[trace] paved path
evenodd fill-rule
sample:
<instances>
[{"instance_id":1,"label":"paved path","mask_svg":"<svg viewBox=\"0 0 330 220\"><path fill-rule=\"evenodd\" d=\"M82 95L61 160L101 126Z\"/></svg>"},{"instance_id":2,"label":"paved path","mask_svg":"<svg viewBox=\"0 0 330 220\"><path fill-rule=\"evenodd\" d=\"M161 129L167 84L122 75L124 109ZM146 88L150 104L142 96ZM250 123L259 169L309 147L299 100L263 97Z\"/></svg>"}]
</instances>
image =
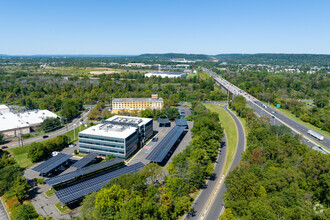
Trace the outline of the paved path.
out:
<instances>
[{"instance_id":1,"label":"paved path","mask_svg":"<svg viewBox=\"0 0 330 220\"><path fill-rule=\"evenodd\" d=\"M7 213L4 207L2 200L0 198L1 203L0 201L0 220L9 220L8 214Z\"/></svg>"}]
</instances>

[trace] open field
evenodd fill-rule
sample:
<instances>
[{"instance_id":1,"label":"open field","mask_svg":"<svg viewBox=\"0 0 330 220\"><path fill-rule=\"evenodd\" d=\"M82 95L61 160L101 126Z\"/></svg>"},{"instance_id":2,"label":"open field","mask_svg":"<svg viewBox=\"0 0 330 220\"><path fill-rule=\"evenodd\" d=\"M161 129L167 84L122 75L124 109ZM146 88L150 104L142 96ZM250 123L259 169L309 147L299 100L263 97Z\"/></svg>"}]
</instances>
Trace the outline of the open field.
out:
<instances>
[{"instance_id":1,"label":"open field","mask_svg":"<svg viewBox=\"0 0 330 220\"><path fill-rule=\"evenodd\" d=\"M234 120L232 118L229 113L225 111L222 107L211 104L205 104L205 105L210 111L215 112L219 114L220 122L222 125L226 133L228 144L227 142L228 149L227 160L224 169L224 173L226 173L232 161L233 160L237 145L237 140L238 136L237 131Z\"/></svg>"}]
</instances>

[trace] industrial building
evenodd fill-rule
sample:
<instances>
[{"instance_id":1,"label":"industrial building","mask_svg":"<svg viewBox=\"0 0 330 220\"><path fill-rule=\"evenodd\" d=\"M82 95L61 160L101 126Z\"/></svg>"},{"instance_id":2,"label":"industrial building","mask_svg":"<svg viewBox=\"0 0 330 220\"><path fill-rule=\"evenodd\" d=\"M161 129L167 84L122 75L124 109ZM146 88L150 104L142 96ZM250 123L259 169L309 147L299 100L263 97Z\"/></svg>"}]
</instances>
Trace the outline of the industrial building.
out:
<instances>
[{"instance_id":1,"label":"industrial building","mask_svg":"<svg viewBox=\"0 0 330 220\"><path fill-rule=\"evenodd\" d=\"M85 153L93 152L103 156L113 155L117 157L123 158L127 158L133 153L148 139L152 136L153 132L153 123L152 119L146 118L133 117L121 116L114 116L110 118L95 126L89 128L83 131L79 132L79 151Z\"/></svg>"},{"instance_id":2,"label":"industrial building","mask_svg":"<svg viewBox=\"0 0 330 220\"><path fill-rule=\"evenodd\" d=\"M58 116L54 113L51 112L47 110L34 110L32 111L28 111L17 113L8 112L6 113L0 113L0 133L1 133L8 137L13 136L17 136L20 134L27 134L34 130L38 129L39 128L41 123L47 118L57 118Z\"/></svg>"},{"instance_id":3,"label":"industrial building","mask_svg":"<svg viewBox=\"0 0 330 220\"><path fill-rule=\"evenodd\" d=\"M139 111L147 109L157 109L159 110L163 108L164 104L164 103L163 99L158 97L158 95L152 95L152 97L150 98L114 98L112 101L112 113L117 114L124 111L130 112L135 111Z\"/></svg>"},{"instance_id":4,"label":"industrial building","mask_svg":"<svg viewBox=\"0 0 330 220\"><path fill-rule=\"evenodd\" d=\"M168 77L169 78L176 78L180 77L187 76L187 73L171 72L149 72L151 73L147 73L143 76L148 77L152 77L152 76L164 78Z\"/></svg>"},{"instance_id":5,"label":"industrial building","mask_svg":"<svg viewBox=\"0 0 330 220\"><path fill-rule=\"evenodd\" d=\"M5 105L1 104L0 105L0 113L4 114L5 113L9 113L10 111L9 107Z\"/></svg>"}]
</instances>

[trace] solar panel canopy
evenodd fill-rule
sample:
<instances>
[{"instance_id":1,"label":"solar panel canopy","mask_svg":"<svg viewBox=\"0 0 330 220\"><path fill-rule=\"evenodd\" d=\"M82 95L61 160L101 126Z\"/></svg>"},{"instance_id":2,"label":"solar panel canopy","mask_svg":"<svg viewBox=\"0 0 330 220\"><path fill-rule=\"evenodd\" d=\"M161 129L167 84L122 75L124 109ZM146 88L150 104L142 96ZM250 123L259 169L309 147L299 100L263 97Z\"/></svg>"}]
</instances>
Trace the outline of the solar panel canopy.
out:
<instances>
[{"instance_id":1,"label":"solar panel canopy","mask_svg":"<svg viewBox=\"0 0 330 220\"><path fill-rule=\"evenodd\" d=\"M59 153L58 155L47 160L37 166L32 169L33 170L42 174L45 174L56 168L58 166L65 162L70 158L72 157L72 155L62 154L64 153Z\"/></svg>"},{"instance_id":2,"label":"solar panel canopy","mask_svg":"<svg viewBox=\"0 0 330 220\"><path fill-rule=\"evenodd\" d=\"M46 168L39 172L42 174L46 174L54 169L60 165L65 162L73 156L71 155L67 155L63 157L56 161L50 165L46 167Z\"/></svg>"},{"instance_id":3,"label":"solar panel canopy","mask_svg":"<svg viewBox=\"0 0 330 220\"><path fill-rule=\"evenodd\" d=\"M188 128L188 124L186 119L175 119L175 124L178 126L182 126Z\"/></svg>"},{"instance_id":4,"label":"solar panel canopy","mask_svg":"<svg viewBox=\"0 0 330 220\"><path fill-rule=\"evenodd\" d=\"M154 162L158 162L158 163L162 162L171 149L177 141L184 131L184 127L180 126L174 126L171 130L161 141L146 158L148 160Z\"/></svg>"},{"instance_id":5,"label":"solar panel canopy","mask_svg":"<svg viewBox=\"0 0 330 220\"><path fill-rule=\"evenodd\" d=\"M63 204L71 202L87 195L93 192L97 191L101 189L103 185L107 184L112 178L115 178L123 174L127 174L129 173L131 174L139 171L144 165L144 164L140 162L135 164L134 164L111 172L79 183L66 188L55 192L56 195L60 201Z\"/></svg>"},{"instance_id":6,"label":"solar panel canopy","mask_svg":"<svg viewBox=\"0 0 330 220\"><path fill-rule=\"evenodd\" d=\"M113 159L100 163L93 165L68 173L58 176L46 180L47 185L54 185L71 180L77 177L85 175L89 173L95 172L95 171L103 169L123 162L125 160L118 158L113 158Z\"/></svg>"},{"instance_id":7,"label":"solar panel canopy","mask_svg":"<svg viewBox=\"0 0 330 220\"><path fill-rule=\"evenodd\" d=\"M79 160L70 166L77 168L78 169L79 169L84 167L94 160L98 155L99 154L93 153L89 153L88 155Z\"/></svg>"}]
</instances>

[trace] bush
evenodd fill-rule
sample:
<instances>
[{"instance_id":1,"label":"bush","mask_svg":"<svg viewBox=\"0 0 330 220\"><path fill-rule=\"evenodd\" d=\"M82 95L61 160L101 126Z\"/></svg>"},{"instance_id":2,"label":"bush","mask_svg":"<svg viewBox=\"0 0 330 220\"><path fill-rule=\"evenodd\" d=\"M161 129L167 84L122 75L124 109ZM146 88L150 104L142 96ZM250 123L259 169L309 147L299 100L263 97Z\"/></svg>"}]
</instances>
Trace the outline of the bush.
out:
<instances>
[{"instance_id":1,"label":"bush","mask_svg":"<svg viewBox=\"0 0 330 220\"><path fill-rule=\"evenodd\" d=\"M35 182L36 181L38 185L42 185L46 183L44 179L45 178L34 178Z\"/></svg>"},{"instance_id":2,"label":"bush","mask_svg":"<svg viewBox=\"0 0 330 220\"><path fill-rule=\"evenodd\" d=\"M77 149L75 149L74 152L75 156L76 155L79 153Z\"/></svg>"},{"instance_id":3,"label":"bush","mask_svg":"<svg viewBox=\"0 0 330 220\"><path fill-rule=\"evenodd\" d=\"M39 215L38 214L35 210L33 206L30 204L24 204L15 208L12 215L13 215L13 219L18 220L25 220L38 218Z\"/></svg>"}]
</instances>

